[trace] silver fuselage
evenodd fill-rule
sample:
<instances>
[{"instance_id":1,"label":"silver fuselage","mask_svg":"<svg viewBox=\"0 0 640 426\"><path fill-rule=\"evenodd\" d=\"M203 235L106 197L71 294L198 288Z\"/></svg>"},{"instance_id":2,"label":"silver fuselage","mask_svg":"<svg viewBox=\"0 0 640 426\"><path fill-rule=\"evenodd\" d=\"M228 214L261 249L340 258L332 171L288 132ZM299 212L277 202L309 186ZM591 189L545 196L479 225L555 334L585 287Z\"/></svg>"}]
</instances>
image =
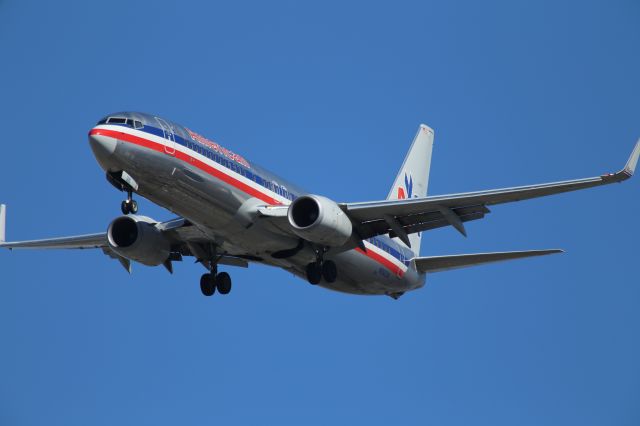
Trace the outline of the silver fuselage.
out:
<instances>
[{"instance_id":1,"label":"silver fuselage","mask_svg":"<svg viewBox=\"0 0 640 426\"><path fill-rule=\"evenodd\" d=\"M99 124L90 131L89 139L98 163L107 172L125 171L139 184L136 193L188 220L222 250L230 254L253 256L263 263L282 268L304 278L306 265L315 260L315 254L310 244L294 255L283 259L271 257L273 253L296 247L300 239L272 221L258 218L255 213L257 206L280 204L287 205L295 198L307 192L219 145L182 126L148 114L127 112L116 114L142 123L142 127L116 124ZM364 241L365 251L359 248L347 250L336 248L328 251L325 258L334 260L338 267L338 280L330 284L322 281L321 286L338 291L357 294L400 294L423 286L425 282L424 274L418 274L411 262L412 252L400 243L386 236L381 236Z\"/></svg>"}]
</instances>

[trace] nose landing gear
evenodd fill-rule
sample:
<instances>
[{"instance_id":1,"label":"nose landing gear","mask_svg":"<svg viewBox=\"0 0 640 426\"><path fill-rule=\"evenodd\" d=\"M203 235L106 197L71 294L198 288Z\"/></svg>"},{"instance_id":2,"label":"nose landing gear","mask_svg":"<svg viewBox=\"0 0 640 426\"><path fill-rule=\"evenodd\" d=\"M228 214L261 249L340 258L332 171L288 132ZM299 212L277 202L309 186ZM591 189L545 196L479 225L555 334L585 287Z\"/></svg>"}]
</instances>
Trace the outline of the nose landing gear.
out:
<instances>
[{"instance_id":1,"label":"nose landing gear","mask_svg":"<svg viewBox=\"0 0 640 426\"><path fill-rule=\"evenodd\" d=\"M126 200L122 201L121 205L121 209L122 213L126 215L132 213L130 214L134 214L138 212L138 207L137 202L133 199L131 190L127 192L128 195Z\"/></svg>"},{"instance_id":2,"label":"nose landing gear","mask_svg":"<svg viewBox=\"0 0 640 426\"><path fill-rule=\"evenodd\" d=\"M135 179L125 171L123 170L116 172L107 172L106 175L107 180L118 190L127 192L127 199L121 203L121 210L123 214L135 214L138 210L137 202L132 197L133 192L138 190L139 186Z\"/></svg>"}]
</instances>

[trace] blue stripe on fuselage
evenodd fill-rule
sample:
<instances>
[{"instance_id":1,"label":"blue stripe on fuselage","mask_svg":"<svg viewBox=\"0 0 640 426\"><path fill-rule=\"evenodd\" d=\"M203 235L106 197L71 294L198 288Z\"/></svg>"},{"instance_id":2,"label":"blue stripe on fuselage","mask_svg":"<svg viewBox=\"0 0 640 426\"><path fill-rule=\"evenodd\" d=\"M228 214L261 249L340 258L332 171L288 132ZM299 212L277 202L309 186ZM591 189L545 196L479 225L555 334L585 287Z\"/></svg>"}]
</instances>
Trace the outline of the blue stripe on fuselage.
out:
<instances>
[{"instance_id":1,"label":"blue stripe on fuselage","mask_svg":"<svg viewBox=\"0 0 640 426\"><path fill-rule=\"evenodd\" d=\"M388 253L392 256L397 259L405 265L409 266L411 257L412 259L415 255L412 251L401 246L397 243L388 237L384 236L377 237L373 237L367 240L368 241L375 246Z\"/></svg>"},{"instance_id":2,"label":"blue stripe on fuselage","mask_svg":"<svg viewBox=\"0 0 640 426\"><path fill-rule=\"evenodd\" d=\"M291 190L286 186L279 183L274 178L269 178L264 174L259 172L256 167L248 168L236 161L230 159L216 151L210 147L197 141L190 137L185 138L174 132L175 143L212 160L221 165L227 169L239 174L256 183L267 190L279 195L292 201L300 195L300 194ZM170 141L163 130L149 125L144 125L144 127L136 129L162 138L166 140ZM114 124L111 125L117 125L130 128L127 124Z\"/></svg>"},{"instance_id":3,"label":"blue stripe on fuselage","mask_svg":"<svg viewBox=\"0 0 640 426\"><path fill-rule=\"evenodd\" d=\"M242 175L253 181L267 190L273 192L291 200L292 201L300 195L300 193L295 193L287 189L286 185L281 185L275 182L273 178L266 178L264 174L260 173L256 170L252 170L234 161L215 151L208 146L198 142L191 138L187 139L178 134L174 133L175 142L191 151L201 154L221 165L227 169ZM386 236L371 237L367 241L373 245L384 251L407 266L409 266L411 260L415 255L412 251L408 249ZM162 138L171 141L167 137L166 139L164 130L146 124L143 128L136 129ZM130 128L130 126L123 124L110 123L110 125L115 125ZM253 169L257 169L254 165Z\"/></svg>"}]
</instances>

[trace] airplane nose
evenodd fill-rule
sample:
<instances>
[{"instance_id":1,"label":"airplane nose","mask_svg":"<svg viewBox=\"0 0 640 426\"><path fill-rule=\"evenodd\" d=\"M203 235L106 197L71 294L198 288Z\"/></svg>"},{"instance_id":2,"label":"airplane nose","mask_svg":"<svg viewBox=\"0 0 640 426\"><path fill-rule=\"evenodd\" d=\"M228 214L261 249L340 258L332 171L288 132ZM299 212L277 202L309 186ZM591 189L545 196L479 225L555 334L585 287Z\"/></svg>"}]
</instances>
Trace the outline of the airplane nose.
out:
<instances>
[{"instance_id":1,"label":"airplane nose","mask_svg":"<svg viewBox=\"0 0 640 426\"><path fill-rule=\"evenodd\" d=\"M108 169L111 162L110 160L116 150L117 144L117 140L111 137L106 136L92 131L89 135L89 142L94 155L99 163L104 169Z\"/></svg>"}]
</instances>

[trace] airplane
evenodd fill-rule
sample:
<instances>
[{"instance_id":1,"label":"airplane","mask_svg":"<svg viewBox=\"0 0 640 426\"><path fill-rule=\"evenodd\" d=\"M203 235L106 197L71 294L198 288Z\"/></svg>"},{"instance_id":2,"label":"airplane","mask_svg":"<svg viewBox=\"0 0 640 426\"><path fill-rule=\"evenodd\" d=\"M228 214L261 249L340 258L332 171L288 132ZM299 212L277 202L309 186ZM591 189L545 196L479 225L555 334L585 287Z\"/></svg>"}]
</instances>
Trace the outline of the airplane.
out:
<instances>
[{"instance_id":1,"label":"airplane","mask_svg":"<svg viewBox=\"0 0 640 426\"><path fill-rule=\"evenodd\" d=\"M309 192L279 177L235 152L185 127L154 115L137 112L120 112L103 117L88 133L89 144L100 167L105 171L108 182L128 196L121 204L122 215L114 219L104 232L67 237L15 242L5 242L6 205L0 205L0 249L100 249L108 256L117 260L130 274L132 261L153 267L162 265L173 274L173 262L192 256L207 269L199 280L202 295L229 294L232 285L229 272L219 271L219 266L242 267L255 263L279 267L307 280L310 284L341 292L360 295L385 295L397 299L405 293L424 287L427 274L501 261L561 253L558 249L500 252L420 257L421 236L428 230L450 226L466 237L465 222L482 219L489 211L489 206L626 181L633 175L640 155L640 139L636 144L624 168L618 172L589 178L534 185L446 195L427 195L434 131L424 124L420 126L385 200L362 202L340 202ZM162 222L140 214L134 193L173 212L177 217Z\"/></svg>"}]
</instances>

